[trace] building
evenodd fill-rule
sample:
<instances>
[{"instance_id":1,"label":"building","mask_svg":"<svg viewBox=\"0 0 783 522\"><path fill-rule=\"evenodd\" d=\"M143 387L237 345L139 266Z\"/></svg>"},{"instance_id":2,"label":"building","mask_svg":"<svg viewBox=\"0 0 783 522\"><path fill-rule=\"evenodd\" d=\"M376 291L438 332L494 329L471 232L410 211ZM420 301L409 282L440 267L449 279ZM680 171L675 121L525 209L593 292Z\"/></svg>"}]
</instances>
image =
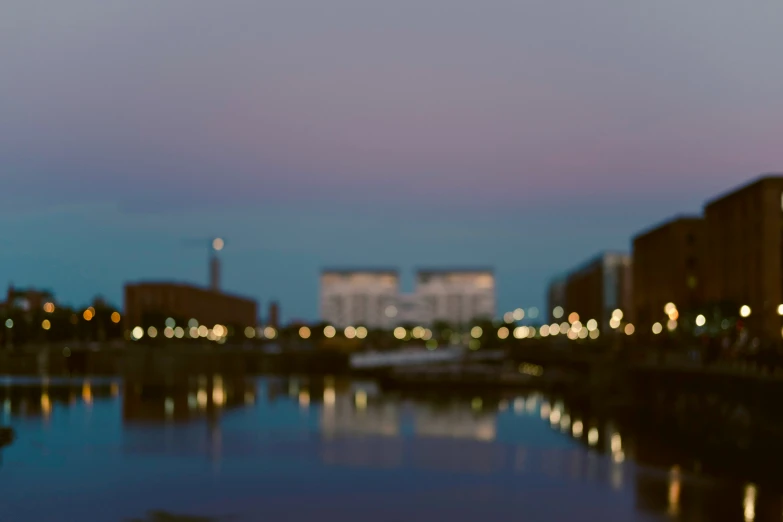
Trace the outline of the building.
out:
<instances>
[{"instance_id":1,"label":"building","mask_svg":"<svg viewBox=\"0 0 783 522\"><path fill-rule=\"evenodd\" d=\"M419 297L430 311L433 322L445 322L452 325L466 325L478 319L490 319L494 318L496 311L495 278L493 268L477 268L475 269L422 269L417 272L415 295Z\"/></svg>"},{"instance_id":2,"label":"building","mask_svg":"<svg viewBox=\"0 0 783 522\"><path fill-rule=\"evenodd\" d=\"M595 257L571 272L567 277L565 285L565 317L576 311L583 323L590 319L595 319L602 329L608 329L613 310L620 309L625 315L629 314L632 305L631 296L631 260L630 255L624 253L606 252Z\"/></svg>"},{"instance_id":3,"label":"building","mask_svg":"<svg viewBox=\"0 0 783 522\"><path fill-rule=\"evenodd\" d=\"M125 328L156 326L160 328L168 317L175 319L178 325L185 325L191 319L195 319L201 324L210 326L220 324L240 332L249 326L256 327L257 311L257 303L253 300L182 283L164 282L143 282L126 284L124 291L125 313Z\"/></svg>"},{"instance_id":4,"label":"building","mask_svg":"<svg viewBox=\"0 0 783 522\"><path fill-rule=\"evenodd\" d=\"M565 309L566 307L566 288L567 278L563 276L556 278L550 282L547 294L547 312L548 322L552 323L557 322L562 318L562 313L556 316L554 312L556 308Z\"/></svg>"},{"instance_id":5,"label":"building","mask_svg":"<svg viewBox=\"0 0 783 522\"><path fill-rule=\"evenodd\" d=\"M395 325L430 325L433 320L433 312L429 305L428 301L418 294L400 294L397 298L393 310L391 310Z\"/></svg>"},{"instance_id":6,"label":"building","mask_svg":"<svg viewBox=\"0 0 783 522\"><path fill-rule=\"evenodd\" d=\"M364 326L370 328L390 328L394 323L395 305L399 291L399 275L396 269L372 269L326 269L322 271L320 279L320 315L322 320L339 328L350 326Z\"/></svg>"},{"instance_id":7,"label":"building","mask_svg":"<svg viewBox=\"0 0 783 522\"><path fill-rule=\"evenodd\" d=\"M54 302L54 297L51 291L44 290L40 290L28 288L22 289L9 286L7 292L7 296L5 306L8 310L14 309L26 312L41 311L46 303Z\"/></svg>"},{"instance_id":8,"label":"building","mask_svg":"<svg viewBox=\"0 0 783 522\"><path fill-rule=\"evenodd\" d=\"M750 306L750 314L744 321L750 335L770 339L780 339L782 322L777 309L783 301L783 174L763 176L748 184L708 202L705 208L706 234L706 275L705 298L711 305L723 304L725 310L738 311L741 306Z\"/></svg>"},{"instance_id":9,"label":"building","mask_svg":"<svg viewBox=\"0 0 783 522\"><path fill-rule=\"evenodd\" d=\"M637 235L633 240L633 319L645 331L649 331L649 326L656 322L665 322L664 306L668 303L674 303L681 312L694 310L703 304L705 283L703 273L705 262L703 253L705 246L705 222L702 217L683 216L675 218Z\"/></svg>"}]
</instances>

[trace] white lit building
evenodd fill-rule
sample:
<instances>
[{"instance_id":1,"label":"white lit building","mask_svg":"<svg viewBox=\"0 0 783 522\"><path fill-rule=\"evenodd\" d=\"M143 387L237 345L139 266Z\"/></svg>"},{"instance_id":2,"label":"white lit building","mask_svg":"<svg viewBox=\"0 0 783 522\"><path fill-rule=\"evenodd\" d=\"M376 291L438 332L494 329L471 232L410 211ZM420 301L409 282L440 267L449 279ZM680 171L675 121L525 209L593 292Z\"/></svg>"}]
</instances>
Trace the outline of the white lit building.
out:
<instances>
[{"instance_id":1,"label":"white lit building","mask_svg":"<svg viewBox=\"0 0 783 522\"><path fill-rule=\"evenodd\" d=\"M430 325L432 322L433 313L428 301L418 294L400 294L397 298L394 306L389 308L387 312L393 319L393 323L397 325Z\"/></svg>"},{"instance_id":2,"label":"white lit building","mask_svg":"<svg viewBox=\"0 0 783 522\"><path fill-rule=\"evenodd\" d=\"M339 328L350 326L364 326L370 328L389 328L397 323L393 313L399 292L399 276L397 271L392 269L349 269L347 270L323 270L320 279L320 315L322 320Z\"/></svg>"},{"instance_id":3,"label":"white lit building","mask_svg":"<svg viewBox=\"0 0 783 522\"><path fill-rule=\"evenodd\" d=\"M431 270L421 270L417 271L415 294L424 304L431 314L432 322L443 321L453 325L466 325L477 319L493 319L496 312L495 280L493 269L479 269Z\"/></svg>"}]
</instances>

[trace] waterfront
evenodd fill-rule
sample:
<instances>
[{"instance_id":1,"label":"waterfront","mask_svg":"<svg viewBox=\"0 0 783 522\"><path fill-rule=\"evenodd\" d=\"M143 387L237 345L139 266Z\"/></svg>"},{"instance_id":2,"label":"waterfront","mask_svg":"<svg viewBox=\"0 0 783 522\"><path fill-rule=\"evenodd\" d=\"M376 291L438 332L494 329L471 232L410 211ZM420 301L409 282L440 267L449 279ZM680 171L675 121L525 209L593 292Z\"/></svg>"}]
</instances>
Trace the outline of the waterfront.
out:
<instances>
[{"instance_id":1,"label":"waterfront","mask_svg":"<svg viewBox=\"0 0 783 522\"><path fill-rule=\"evenodd\" d=\"M203 374L177 386L148 386L119 379L59 379L19 378L0 380L0 419L16 431L16 441L2 449L0 469L0 520L117 521L139 518L154 510L244 521L318 518L324 520L561 520L608 520L651 521L672 519L716 521L780 520L782 509L780 490L775 484L751 483L741 475L711 476L700 463L678 462L613 420L584 417L563 401L534 392L515 395L407 396L385 392L372 382L318 377L245 379Z\"/></svg>"}]
</instances>

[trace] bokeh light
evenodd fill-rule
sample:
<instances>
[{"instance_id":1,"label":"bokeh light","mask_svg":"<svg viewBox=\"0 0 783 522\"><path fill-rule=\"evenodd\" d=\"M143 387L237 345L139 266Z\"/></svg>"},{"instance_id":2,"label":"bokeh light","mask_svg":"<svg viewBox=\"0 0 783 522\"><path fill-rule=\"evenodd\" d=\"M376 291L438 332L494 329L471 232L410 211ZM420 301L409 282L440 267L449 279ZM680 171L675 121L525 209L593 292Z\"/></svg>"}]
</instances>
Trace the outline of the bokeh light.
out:
<instances>
[{"instance_id":1,"label":"bokeh light","mask_svg":"<svg viewBox=\"0 0 783 522\"><path fill-rule=\"evenodd\" d=\"M142 339L144 335L144 331L141 326L137 326L135 327L134 327L131 334L133 339L136 340Z\"/></svg>"}]
</instances>

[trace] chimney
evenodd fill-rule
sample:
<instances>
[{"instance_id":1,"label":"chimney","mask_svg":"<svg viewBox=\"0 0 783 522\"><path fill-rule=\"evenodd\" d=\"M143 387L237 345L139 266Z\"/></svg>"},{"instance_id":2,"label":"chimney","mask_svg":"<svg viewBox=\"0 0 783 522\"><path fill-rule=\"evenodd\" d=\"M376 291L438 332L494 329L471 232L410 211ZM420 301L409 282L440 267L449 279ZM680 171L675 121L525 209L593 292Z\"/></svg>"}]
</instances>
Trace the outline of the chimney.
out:
<instances>
[{"instance_id":1,"label":"chimney","mask_svg":"<svg viewBox=\"0 0 783 522\"><path fill-rule=\"evenodd\" d=\"M215 292L220 292L220 262L217 256L213 254L210 259L209 273L210 279L209 285L211 290Z\"/></svg>"}]
</instances>

